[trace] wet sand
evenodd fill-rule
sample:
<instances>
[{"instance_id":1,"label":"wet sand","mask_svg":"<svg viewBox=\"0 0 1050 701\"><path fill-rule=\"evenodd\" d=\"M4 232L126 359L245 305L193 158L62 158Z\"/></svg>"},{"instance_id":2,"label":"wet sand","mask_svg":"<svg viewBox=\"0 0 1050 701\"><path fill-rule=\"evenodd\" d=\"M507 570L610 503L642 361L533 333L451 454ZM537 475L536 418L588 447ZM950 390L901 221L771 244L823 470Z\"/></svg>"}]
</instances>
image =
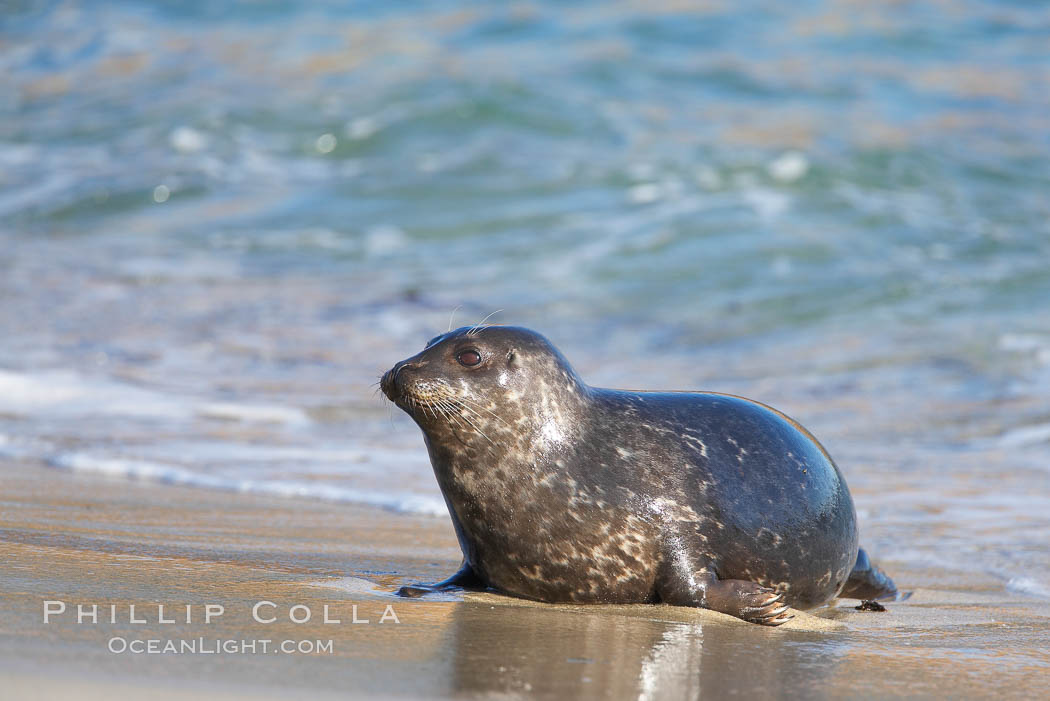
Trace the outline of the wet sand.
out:
<instances>
[{"instance_id":1,"label":"wet sand","mask_svg":"<svg viewBox=\"0 0 1050 701\"><path fill-rule=\"evenodd\" d=\"M1033 698L1050 693L1050 619L1041 600L1004 592L998 580L978 572L963 582L957 573L925 568L916 572L883 557L882 562L914 596L882 613L861 613L848 601L804 615L778 630L758 627L708 612L660 606L585 607L541 605L489 594L402 601L392 594L398 584L446 576L459 563L458 550L449 520L320 502L142 484L73 474L15 461L0 462L0 685L6 698L138 698L148 691L152 698L262 698L297 696L472 698L689 698L755 695L812 698L960 697ZM157 654L113 653L109 647L150 640L194 641L213 651L220 640L271 641L265 654L257 641L255 653ZM271 649L285 640L331 643L331 651L288 654ZM76 623L77 604L99 604L99 623ZM67 610L43 623L45 600L66 602ZM292 606L308 607L312 620L301 625L288 620ZM206 604L223 605L225 613L203 623ZM278 617L271 624L253 621L252 606L261 601L260 618ZM159 623L158 603L176 623ZM325 605L338 624L322 623ZM130 623L130 604L145 623Z\"/></svg>"}]
</instances>

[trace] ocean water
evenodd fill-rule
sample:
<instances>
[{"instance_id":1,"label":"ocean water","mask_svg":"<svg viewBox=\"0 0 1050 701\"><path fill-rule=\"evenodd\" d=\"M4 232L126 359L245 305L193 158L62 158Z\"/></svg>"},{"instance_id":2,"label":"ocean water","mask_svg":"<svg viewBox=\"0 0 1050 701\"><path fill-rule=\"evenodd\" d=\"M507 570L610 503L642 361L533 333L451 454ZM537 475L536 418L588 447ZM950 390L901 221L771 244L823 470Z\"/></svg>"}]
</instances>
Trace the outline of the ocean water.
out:
<instances>
[{"instance_id":1,"label":"ocean water","mask_svg":"<svg viewBox=\"0 0 1050 701\"><path fill-rule=\"evenodd\" d=\"M332 500L442 516L445 512L416 426L375 392L380 373L450 326L481 320L527 325L549 335L593 385L652 389L705 389L745 395L778 407L808 426L834 454L855 495L865 545L880 561L915 571L980 573L987 587L1050 599L1050 48L1050 8L1040 3L677 2L549 3L23 2L5 4L0 30L0 457L121 479Z\"/></svg>"}]
</instances>

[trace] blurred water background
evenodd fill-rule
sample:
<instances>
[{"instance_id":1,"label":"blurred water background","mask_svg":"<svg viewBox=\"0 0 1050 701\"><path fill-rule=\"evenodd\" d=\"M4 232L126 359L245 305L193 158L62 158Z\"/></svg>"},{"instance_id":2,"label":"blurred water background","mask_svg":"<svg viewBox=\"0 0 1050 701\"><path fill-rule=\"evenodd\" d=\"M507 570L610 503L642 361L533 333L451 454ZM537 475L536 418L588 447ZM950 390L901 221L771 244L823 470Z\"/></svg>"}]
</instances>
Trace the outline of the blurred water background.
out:
<instances>
[{"instance_id":1,"label":"blurred water background","mask_svg":"<svg viewBox=\"0 0 1050 701\"><path fill-rule=\"evenodd\" d=\"M482 319L531 326L551 337L592 385L655 389L707 389L750 396L780 408L808 426L834 454L853 490L866 547L883 562L913 568L909 586L950 582L1050 597L1050 6L1023 2L680 2L548 3L45 2L15 0L0 11L0 456L117 478L329 499L441 515L445 512L417 428L374 392L378 374L448 327Z\"/></svg>"}]
</instances>

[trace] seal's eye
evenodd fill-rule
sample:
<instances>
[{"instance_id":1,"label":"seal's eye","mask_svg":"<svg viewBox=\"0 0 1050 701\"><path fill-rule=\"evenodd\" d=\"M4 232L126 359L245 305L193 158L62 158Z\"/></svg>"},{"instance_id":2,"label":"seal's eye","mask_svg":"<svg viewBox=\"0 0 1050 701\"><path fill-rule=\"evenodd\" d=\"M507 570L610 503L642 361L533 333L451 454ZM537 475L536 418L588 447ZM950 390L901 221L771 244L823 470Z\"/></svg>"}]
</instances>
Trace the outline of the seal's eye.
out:
<instances>
[{"instance_id":1,"label":"seal's eye","mask_svg":"<svg viewBox=\"0 0 1050 701\"><path fill-rule=\"evenodd\" d=\"M472 349L461 351L457 356L457 360L460 364L469 367L477 366L482 360L480 353L477 351Z\"/></svg>"}]
</instances>

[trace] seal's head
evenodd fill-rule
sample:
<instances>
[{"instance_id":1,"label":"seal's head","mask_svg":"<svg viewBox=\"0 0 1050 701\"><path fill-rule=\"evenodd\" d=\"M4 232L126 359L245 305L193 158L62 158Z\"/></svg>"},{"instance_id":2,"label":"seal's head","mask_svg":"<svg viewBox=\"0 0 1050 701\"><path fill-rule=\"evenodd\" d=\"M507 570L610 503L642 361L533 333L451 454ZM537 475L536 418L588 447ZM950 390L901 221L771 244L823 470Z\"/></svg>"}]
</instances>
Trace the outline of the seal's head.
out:
<instances>
[{"instance_id":1,"label":"seal's head","mask_svg":"<svg viewBox=\"0 0 1050 701\"><path fill-rule=\"evenodd\" d=\"M381 389L387 397L413 418L431 441L454 437L461 443L488 443L490 447L500 443L501 434L515 435L516 440L535 431L553 435L586 389L567 361L543 335L524 328L504 326L461 327L432 339L420 353L398 363L381 378Z\"/></svg>"}]
</instances>

